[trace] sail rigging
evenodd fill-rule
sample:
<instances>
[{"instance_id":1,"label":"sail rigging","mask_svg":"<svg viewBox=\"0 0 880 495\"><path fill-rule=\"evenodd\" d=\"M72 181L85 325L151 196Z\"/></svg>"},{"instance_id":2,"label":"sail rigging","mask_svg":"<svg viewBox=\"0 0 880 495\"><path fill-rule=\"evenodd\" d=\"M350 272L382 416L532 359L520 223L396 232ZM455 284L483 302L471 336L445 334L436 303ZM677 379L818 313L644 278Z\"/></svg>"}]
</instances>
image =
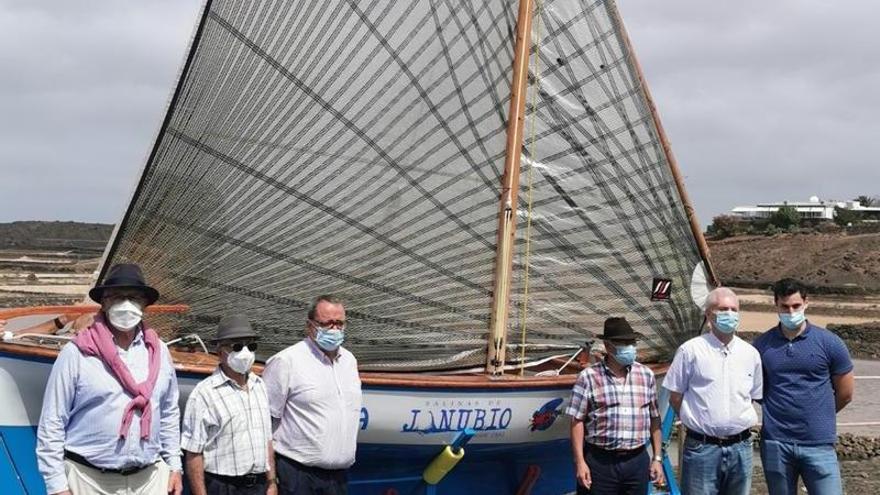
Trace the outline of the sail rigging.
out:
<instances>
[{"instance_id":1,"label":"sail rigging","mask_svg":"<svg viewBox=\"0 0 880 495\"><path fill-rule=\"evenodd\" d=\"M529 344L570 342L601 328L608 316L626 316L636 330L644 334L649 357L669 358L677 345L699 331L702 319L689 294L691 275L704 258L698 245L699 233L692 230L662 136L637 65L613 2L568 2L543 1L536 27L531 70L538 93L537 101L526 114L536 127L534 138L523 147L523 161L534 173L528 300L526 328ZM652 298L654 279L669 280L673 289L666 300ZM526 268L519 262L515 269L522 274ZM519 308L526 303L515 299ZM524 292L522 285L513 294Z\"/></svg>"},{"instance_id":2,"label":"sail rigging","mask_svg":"<svg viewBox=\"0 0 880 495\"><path fill-rule=\"evenodd\" d=\"M328 291L345 298L350 322L346 343L366 370L420 371L480 366L486 363L495 269L499 203L507 140L518 1L491 0L483 2L415 1L404 4L331 0L315 6L278 1L244 2L208 0L161 130L102 266L124 261L139 262L167 303L187 303L192 311L160 326L210 333L219 317L232 309L247 312L271 353L299 339L310 299ZM528 85L538 96L525 110L526 127L535 125L534 141L521 145L521 160L534 174L531 229L516 232L507 332L518 336L524 318L526 329L525 360L537 360L581 345L610 315L624 315L647 337L649 355L664 356L699 329L699 311L687 297L691 274L702 258L640 78L610 2L588 2L540 1L540 31L533 29ZM523 307L525 235L530 235L528 310ZM670 280L669 299L651 300L653 279ZM522 355L518 337L504 343L508 364ZM530 210L520 195L515 222Z\"/></svg>"}]
</instances>

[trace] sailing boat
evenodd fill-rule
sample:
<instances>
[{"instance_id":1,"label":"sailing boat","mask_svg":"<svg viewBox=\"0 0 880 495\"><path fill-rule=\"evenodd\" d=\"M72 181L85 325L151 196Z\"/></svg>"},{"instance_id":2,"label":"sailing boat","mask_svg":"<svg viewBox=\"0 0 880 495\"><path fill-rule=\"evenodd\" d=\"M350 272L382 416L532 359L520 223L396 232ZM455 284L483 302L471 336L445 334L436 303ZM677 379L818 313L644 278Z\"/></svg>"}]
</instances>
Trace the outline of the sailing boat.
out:
<instances>
[{"instance_id":1,"label":"sailing boat","mask_svg":"<svg viewBox=\"0 0 880 495\"><path fill-rule=\"evenodd\" d=\"M165 338L210 334L221 315L234 309L247 313L269 349L263 358L299 340L308 302L317 294L333 292L345 299L349 326L346 345L360 361L364 393L357 461L350 476L352 493L562 493L574 490L563 411L573 382L589 356L589 341L607 316L624 315L646 339L639 360L662 363L702 326L698 301L714 283L708 252L614 1L535 0L466 2L424 0L401 3L333 0L316 4L267 0L258 2L207 0L163 121L128 206L104 255L101 275L116 262L137 262L168 304L185 304L188 311L156 313L149 319ZM58 346L56 338L22 339L0 345L0 387L8 405L0 411L0 433L8 460L0 470L0 484L34 494L43 490L32 455L41 391ZM467 428L476 432L464 459L436 484L425 484L421 471L454 436ZM175 348L182 397L216 365L207 354ZM95 308L66 307L0 311L0 318L28 314L82 313Z\"/></svg>"}]
</instances>

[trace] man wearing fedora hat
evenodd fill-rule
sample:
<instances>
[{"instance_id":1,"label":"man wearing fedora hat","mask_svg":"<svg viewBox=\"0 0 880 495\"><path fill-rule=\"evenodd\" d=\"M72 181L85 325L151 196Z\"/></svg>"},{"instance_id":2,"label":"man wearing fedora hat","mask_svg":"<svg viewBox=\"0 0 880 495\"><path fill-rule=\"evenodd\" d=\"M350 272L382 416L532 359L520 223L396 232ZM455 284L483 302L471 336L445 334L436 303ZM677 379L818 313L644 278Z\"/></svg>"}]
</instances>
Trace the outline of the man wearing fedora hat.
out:
<instances>
[{"instance_id":1,"label":"man wearing fedora hat","mask_svg":"<svg viewBox=\"0 0 880 495\"><path fill-rule=\"evenodd\" d=\"M654 374L649 368L635 361L637 340L642 336L635 332L625 318L612 317L605 321L603 334L598 337L604 341L606 355L603 360L588 367L578 375L566 413L571 416L571 442L578 494L644 494L648 492L650 481L663 484L661 435ZM652 446L653 459L646 449L649 439Z\"/></svg>"},{"instance_id":2,"label":"man wearing fedora hat","mask_svg":"<svg viewBox=\"0 0 880 495\"><path fill-rule=\"evenodd\" d=\"M140 267L132 263L113 266L102 283L92 289L88 295L102 306L93 323L62 349L54 364L46 387L37 436L37 461L49 494L87 495L108 493L138 495L180 494L182 489L179 438L179 417L177 381L169 351L156 332L142 322L143 310L159 298L159 291L147 285Z\"/></svg>"},{"instance_id":3,"label":"man wearing fedora hat","mask_svg":"<svg viewBox=\"0 0 880 495\"><path fill-rule=\"evenodd\" d=\"M193 495L260 495L276 493L270 417L267 394L262 379L251 371L259 338L244 315L237 314L223 317L220 321L213 342L216 346L219 365L212 375L200 382L189 396L185 410L181 443L185 453L187 474Z\"/></svg>"}]
</instances>

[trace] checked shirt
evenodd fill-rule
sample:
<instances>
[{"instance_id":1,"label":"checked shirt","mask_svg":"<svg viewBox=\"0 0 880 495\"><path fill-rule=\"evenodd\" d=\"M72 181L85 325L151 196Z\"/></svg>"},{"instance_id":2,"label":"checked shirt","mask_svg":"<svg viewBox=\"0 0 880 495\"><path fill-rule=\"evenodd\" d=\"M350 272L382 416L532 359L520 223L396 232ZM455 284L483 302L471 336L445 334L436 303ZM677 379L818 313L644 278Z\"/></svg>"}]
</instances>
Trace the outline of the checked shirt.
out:
<instances>
[{"instance_id":1,"label":"checked shirt","mask_svg":"<svg viewBox=\"0 0 880 495\"><path fill-rule=\"evenodd\" d=\"M570 404L566 411L567 414L585 422L585 437L588 444L608 450L630 450L642 447L647 443L650 437L650 419L659 417L654 374L648 367L636 362L630 367L625 379L616 378L603 361L592 365L580 373L573 389Z\"/></svg>"},{"instance_id":2,"label":"checked shirt","mask_svg":"<svg viewBox=\"0 0 880 495\"><path fill-rule=\"evenodd\" d=\"M247 390L240 387L218 367L213 374L198 384L190 395L185 409L182 432L182 449L203 454L205 472L227 476L238 476L255 473L265 473L268 469L268 444L271 439L271 423L266 389L261 378L252 372L248 374Z\"/></svg>"}]
</instances>

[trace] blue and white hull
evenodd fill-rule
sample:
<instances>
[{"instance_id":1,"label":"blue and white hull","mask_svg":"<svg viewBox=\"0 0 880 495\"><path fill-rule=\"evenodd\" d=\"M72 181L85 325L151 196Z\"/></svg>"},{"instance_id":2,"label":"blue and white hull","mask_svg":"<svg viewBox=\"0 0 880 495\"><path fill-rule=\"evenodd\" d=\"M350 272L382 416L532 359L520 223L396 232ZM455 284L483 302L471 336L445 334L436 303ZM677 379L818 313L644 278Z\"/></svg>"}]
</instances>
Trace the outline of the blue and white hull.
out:
<instances>
[{"instance_id":1,"label":"blue and white hull","mask_svg":"<svg viewBox=\"0 0 880 495\"><path fill-rule=\"evenodd\" d=\"M457 386L454 379L434 383L433 377L425 376L422 382L407 378L411 385L387 384L388 379L372 379L365 373L357 461L350 473L350 493L506 493L559 494L574 491L568 443L568 421L561 418L571 387L560 379L548 380L548 386L519 386L509 383L498 386L489 382L482 386L466 381ZM54 357L50 349L0 343L0 480L4 494L43 494L45 489L36 465L36 428L39 418L43 393ZM467 446L465 457L438 485L427 485L421 480L424 468L458 432L466 428L478 432ZM182 408L191 390L210 371L193 372L191 367L178 371Z\"/></svg>"}]
</instances>

